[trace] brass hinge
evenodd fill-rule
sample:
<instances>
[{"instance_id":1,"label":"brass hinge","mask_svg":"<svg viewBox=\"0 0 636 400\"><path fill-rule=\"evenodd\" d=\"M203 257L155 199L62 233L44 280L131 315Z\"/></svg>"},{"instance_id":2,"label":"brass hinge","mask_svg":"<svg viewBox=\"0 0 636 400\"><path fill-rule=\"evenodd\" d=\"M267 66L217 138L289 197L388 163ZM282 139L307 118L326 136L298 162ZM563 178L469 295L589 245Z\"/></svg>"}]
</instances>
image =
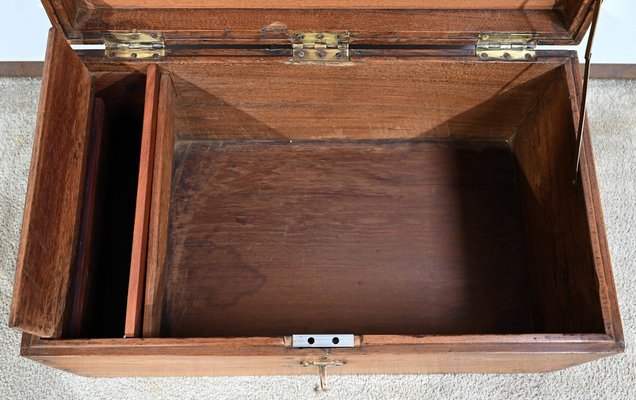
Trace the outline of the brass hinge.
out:
<instances>
[{"instance_id":1,"label":"brass hinge","mask_svg":"<svg viewBox=\"0 0 636 400\"><path fill-rule=\"evenodd\" d=\"M531 34L485 34L480 34L476 47L476 56L481 60L527 61L534 59L536 55L537 39L535 35Z\"/></svg>"},{"instance_id":2,"label":"brass hinge","mask_svg":"<svg viewBox=\"0 0 636 400\"><path fill-rule=\"evenodd\" d=\"M152 59L160 59L165 57L165 45L163 35L159 33L127 32L110 32L104 34L105 50L106 58L115 59L143 60Z\"/></svg>"},{"instance_id":3,"label":"brass hinge","mask_svg":"<svg viewBox=\"0 0 636 400\"><path fill-rule=\"evenodd\" d=\"M349 34L345 32L305 32L301 33L293 33L292 39L293 62L345 62L349 61Z\"/></svg>"}]
</instances>

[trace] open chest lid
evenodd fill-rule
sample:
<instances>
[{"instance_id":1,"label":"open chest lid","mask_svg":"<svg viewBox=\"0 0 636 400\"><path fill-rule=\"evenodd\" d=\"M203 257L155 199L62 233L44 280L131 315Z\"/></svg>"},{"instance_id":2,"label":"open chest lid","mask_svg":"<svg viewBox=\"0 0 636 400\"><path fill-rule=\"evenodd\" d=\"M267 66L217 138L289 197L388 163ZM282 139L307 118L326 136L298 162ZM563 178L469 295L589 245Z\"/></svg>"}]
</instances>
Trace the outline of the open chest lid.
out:
<instances>
[{"instance_id":1,"label":"open chest lid","mask_svg":"<svg viewBox=\"0 0 636 400\"><path fill-rule=\"evenodd\" d=\"M299 32L348 32L350 44L389 45L450 45L475 44L480 34L505 34L514 33L533 34L540 44L572 45L580 43L591 22L595 0L340 0L315 0L311 2L284 0L238 0L230 2L217 0L41 0L53 24L73 43L103 43L105 32L153 32L161 34L166 44L203 44L218 43L238 45L288 43L293 34Z\"/></svg>"}]
</instances>

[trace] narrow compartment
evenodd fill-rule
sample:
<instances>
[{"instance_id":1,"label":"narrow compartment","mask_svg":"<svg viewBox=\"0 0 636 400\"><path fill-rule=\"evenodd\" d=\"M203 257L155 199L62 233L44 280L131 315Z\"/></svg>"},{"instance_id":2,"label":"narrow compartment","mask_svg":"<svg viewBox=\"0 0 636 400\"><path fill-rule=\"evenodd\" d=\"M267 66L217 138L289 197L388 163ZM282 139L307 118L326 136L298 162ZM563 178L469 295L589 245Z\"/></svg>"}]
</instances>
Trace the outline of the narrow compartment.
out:
<instances>
[{"instance_id":1,"label":"narrow compartment","mask_svg":"<svg viewBox=\"0 0 636 400\"><path fill-rule=\"evenodd\" d=\"M124 332L128 281L129 277L141 139L142 133L145 87L145 75L138 73L111 73L98 76L93 78L94 100L94 116L89 141L89 161L85 176L83 209L80 225L80 238L75 273L72 279L66 327L64 337L121 337Z\"/></svg>"},{"instance_id":2,"label":"narrow compartment","mask_svg":"<svg viewBox=\"0 0 636 400\"><path fill-rule=\"evenodd\" d=\"M591 244L582 240L566 252L542 243L556 235L564 241L584 234L588 226L582 188L572 189L559 184L546 187L546 196L563 197L562 204L576 208L557 229L543 238L536 228L559 216L559 208L535 207L528 202L537 189L527 185L527 179L547 180L558 170L567 175L566 156L574 142L572 108L562 59L540 63L493 63L379 59L344 67L292 66L266 61L227 60L206 64L169 66L176 93L171 115L165 119L166 138L158 146L153 194L144 330L144 336L186 337L275 336L305 333L405 334L486 334L603 332ZM522 145L533 134L551 145ZM557 322L558 316L568 313L575 322ZM547 297L561 296L553 311Z\"/></svg>"}]
</instances>

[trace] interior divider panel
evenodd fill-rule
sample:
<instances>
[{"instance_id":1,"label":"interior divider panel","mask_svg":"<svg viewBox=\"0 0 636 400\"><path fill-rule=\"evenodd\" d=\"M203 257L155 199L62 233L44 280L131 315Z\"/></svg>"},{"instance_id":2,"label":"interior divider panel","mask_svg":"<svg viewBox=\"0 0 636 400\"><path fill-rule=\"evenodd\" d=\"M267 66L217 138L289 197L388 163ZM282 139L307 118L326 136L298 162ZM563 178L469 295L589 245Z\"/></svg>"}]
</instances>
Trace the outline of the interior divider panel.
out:
<instances>
[{"instance_id":1,"label":"interior divider panel","mask_svg":"<svg viewBox=\"0 0 636 400\"><path fill-rule=\"evenodd\" d=\"M160 73L158 65L150 65L147 70L143 122L136 201L134 223L133 238L128 289L125 329L124 333L125 337L137 337L141 336L143 303L146 272L148 233L154 162L157 122L157 115L159 111Z\"/></svg>"},{"instance_id":2,"label":"interior divider panel","mask_svg":"<svg viewBox=\"0 0 636 400\"><path fill-rule=\"evenodd\" d=\"M174 109L175 95L171 75L163 72L161 76L156 136L156 150L154 156L153 175L148 234L148 245L143 320L143 337L154 337L159 336L165 283L165 265L166 247L168 232L168 217L174 141Z\"/></svg>"}]
</instances>

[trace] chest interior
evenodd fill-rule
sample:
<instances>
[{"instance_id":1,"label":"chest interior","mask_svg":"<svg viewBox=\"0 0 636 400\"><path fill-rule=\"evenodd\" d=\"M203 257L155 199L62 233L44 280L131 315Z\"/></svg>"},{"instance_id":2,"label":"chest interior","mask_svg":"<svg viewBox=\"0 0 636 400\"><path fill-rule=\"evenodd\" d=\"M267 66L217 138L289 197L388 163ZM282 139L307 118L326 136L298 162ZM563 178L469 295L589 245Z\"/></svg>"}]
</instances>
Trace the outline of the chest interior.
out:
<instances>
[{"instance_id":1,"label":"chest interior","mask_svg":"<svg viewBox=\"0 0 636 400\"><path fill-rule=\"evenodd\" d=\"M83 264L75 266L86 278L76 278L66 326L63 337L121 337L135 301L142 301L141 337L176 337L280 336L305 333L332 333L422 335L445 334L582 333L604 332L583 190L571 182L576 144L570 57L545 58L544 62L485 63L475 60L381 57L338 66L292 65L282 59L224 58L204 62L160 63L153 75L103 68L91 72L92 123L86 151L97 161L86 167L82 189L92 193L82 205ZM141 290L131 290L131 253L136 242L135 214L148 214L147 267L133 272L143 283ZM151 200L138 207L138 169L147 168L152 163ZM154 131L144 128L147 98L156 96ZM154 135L155 151L140 162L143 135ZM158 80L149 94L146 79Z\"/></svg>"},{"instance_id":2,"label":"chest interior","mask_svg":"<svg viewBox=\"0 0 636 400\"><path fill-rule=\"evenodd\" d=\"M448 351L470 351L477 361L484 353L500 364L499 353L517 354L521 363L545 352L547 362L518 370L545 370L556 353L618 352L622 340L589 139L579 134L584 92L576 52L544 49L536 46L578 44L598 12L600 2L581 0L314 1L310 2L240 0L231 4L215 0L58 0L42 2L55 27L50 34L35 148L17 268L11 324L37 337L24 340L35 352L50 347L66 358L74 343L89 355L121 353L129 345L141 354L173 354L182 344L198 354L225 355L227 342L249 357L267 352L286 364L287 337L299 334L356 334L354 354L432 352L450 358L429 371L463 371ZM77 50L69 44L104 44L105 50ZM371 342L394 345L361 348L365 334ZM488 370L476 364L464 370Z\"/></svg>"}]
</instances>

